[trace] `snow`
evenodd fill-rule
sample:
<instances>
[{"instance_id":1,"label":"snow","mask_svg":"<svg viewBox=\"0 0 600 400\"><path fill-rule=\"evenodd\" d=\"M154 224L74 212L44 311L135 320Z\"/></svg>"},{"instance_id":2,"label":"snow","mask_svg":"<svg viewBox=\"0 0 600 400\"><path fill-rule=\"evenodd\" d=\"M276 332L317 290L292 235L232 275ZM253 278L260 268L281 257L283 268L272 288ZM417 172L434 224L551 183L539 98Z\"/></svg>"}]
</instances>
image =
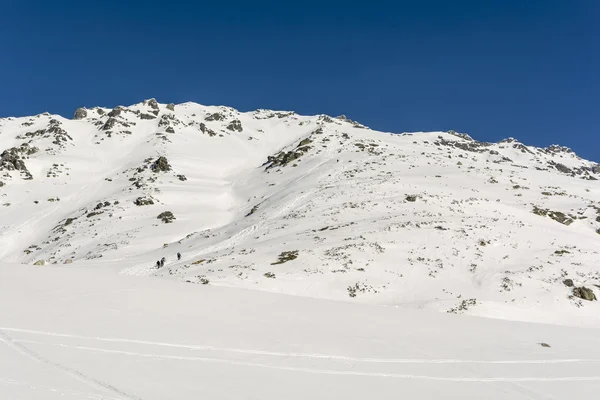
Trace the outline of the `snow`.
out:
<instances>
[{"instance_id":1,"label":"snow","mask_svg":"<svg viewBox=\"0 0 600 400\"><path fill-rule=\"evenodd\" d=\"M453 132L419 132L396 134L375 131L343 117L305 116L288 111L259 110L243 113L228 107L182 103L171 107L149 100L128 107L88 109L84 119L72 120L49 114L0 120L0 150L18 154L28 171L15 170L10 154L0 158L0 365L0 397L14 399L86 398L90 399L239 398L400 398L408 396L451 398L565 398L597 391L599 302L579 299L563 281L567 278L599 295L600 167L557 145L542 150L511 139L487 144ZM170 171L152 171L160 156L167 158ZM156 217L167 210L176 216L171 224ZM138 206L133 203L141 197L155 204ZM162 256L168 260L163 268L154 267Z\"/></svg>"},{"instance_id":2,"label":"snow","mask_svg":"<svg viewBox=\"0 0 600 400\"><path fill-rule=\"evenodd\" d=\"M420 397L515 399L569 398L588 395L599 388L597 369L600 359L597 330L507 321L299 297L207 285L201 288L161 279L121 276L97 267L39 267L9 264L1 267L0 292L2 324L0 328L0 390L4 398L35 399L131 399L256 398L265 399L346 398L350 399Z\"/></svg>"}]
</instances>

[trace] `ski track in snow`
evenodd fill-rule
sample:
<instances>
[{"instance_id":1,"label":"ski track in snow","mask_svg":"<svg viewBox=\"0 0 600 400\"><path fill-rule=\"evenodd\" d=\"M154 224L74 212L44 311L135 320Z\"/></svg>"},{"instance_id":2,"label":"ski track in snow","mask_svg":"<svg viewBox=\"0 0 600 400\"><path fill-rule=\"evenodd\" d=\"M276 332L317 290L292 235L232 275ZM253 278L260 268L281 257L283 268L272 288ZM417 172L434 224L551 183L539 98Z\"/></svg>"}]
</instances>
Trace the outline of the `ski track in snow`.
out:
<instances>
[{"instance_id":1,"label":"ski track in snow","mask_svg":"<svg viewBox=\"0 0 600 400\"><path fill-rule=\"evenodd\" d=\"M238 348L220 347L205 345L192 345L122 338L100 337L87 336L52 332L47 332L27 329L0 327L0 331L5 331L45 336L89 340L105 342L125 343L187 349L203 351L226 352L265 356L307 358L372 363L424 364L551 364L574 363L600 363L600 359L551 359L529 360L471 360L449 359L397 359L356 357L337 355L312 353L282 352ZM14 339L13 342L36 343L43 344L45 343Z\"/></svg>"},{"instance_id":2,"label":"ski track in snow","mask_svg":"<svg viewBox=\"0 0 600 400\"><path fill-rule=\"evenodd\" d=\"M77 370L52 361L44 357L21 344L18 340L14 340L10 335L6 334L4 330L0 329L0 341L1 341L22 355L30 359L40 363L46 364L88 385L97 389L106 390L114 394L121 396L117 399L126 400L142 400L139 398L123 392L111 385L88 376Z\"/></svg>"},{"instance_id":3,"label":"ski track in snow","mask_svg":"<svg viewBox=\"0 0 600 400\"><path fill-rule=\"evenodd\" d=\"M385 378L408 379L459 382L514 382L581 381L600 381L600 376L578 376L556 377L445 377L422 375L370 372L366 372L343 370L292 367L268 364L215 358L183 356L144 353L82 346L77 346L58 343L52 344L25 340L24 343L43 345L48 345L80 350L138 357L149 358L188 361L194 361L215 363L249 367L274 369L278 370L329 375L346 375L368 377L380 377ZM454 360L416 360L420 363L431 361L434 363L450 361L452 362L469 363L472 361ZM558 362L572 362L575 360L558 360ZM411 362L415 360L404 360Z\"/></svg>"}]
</instances>

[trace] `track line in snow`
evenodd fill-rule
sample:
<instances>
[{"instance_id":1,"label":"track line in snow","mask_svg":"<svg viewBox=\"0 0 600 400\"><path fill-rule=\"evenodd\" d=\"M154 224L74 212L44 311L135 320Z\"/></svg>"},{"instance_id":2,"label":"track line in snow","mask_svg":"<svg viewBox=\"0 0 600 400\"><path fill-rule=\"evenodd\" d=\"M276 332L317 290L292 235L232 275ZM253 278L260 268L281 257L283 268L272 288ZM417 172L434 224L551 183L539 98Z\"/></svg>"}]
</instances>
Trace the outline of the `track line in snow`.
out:
<instances>
[{"instance_id":1,"label":"track line in snow","mask_svg":"<svg viewBox=\"0 0 600 400\"><path fill-rule=\"evenodd\" d=\"M0 377L0 385L10 386L8 385L17 386L24 386L31 390L37 391L39 390L48 391L52 392L61 396L72 396L81 399L83 398L93 400L121 400L121 398L109 397L104 395L74 391L70 389L66 389L43 385L36 385L29 382L22 382L16 381L12 379Z\"/></svg>"},{"instance_id":2,"label":"track line in snow","mask_svg":"<svg viewBox=\"0 0 600 400\"><path fill-rule=\"evenodd\" d=\"M74 346L63 344L49 344L53 346L105 353L147 358L174 360L208 362L222 364L260 368L264 368L288 371L327 375L342 375L404 379L412 379L457 382L542 382L589 381L600 381L600 376L539 377L444 377L421 375L367 372L340 370L280 366L268 364L214 358L182 356L152 354L118 350L106 349L82 346ZM29 342L43 345L48 344L39 342Z\"/></svg>"},{"instance_id":3,"label":"track line in snow","mask_svg":"<svg viewBox=\"0 0 600 400\"><path fill-rule=\"evenodd\" d=\"M26 329L0 327L0 331L8 331L38 335L89 340L118 343L125 343L166 347L189 349L194 350L224 352L258 355L320 359L374 363L422 364L551 364L574 363L600 363L600 359L551 359L529 360L471 360L449 359L401 359L369 358L313 353L278 352L249 349L218 347L206 345L191 345L172 343L120 338L96 337L50 332L39 331ZM16 339L12 340L16 342L27 342L26 340Z\"/></svg>"},{"instance_id":4,"label":"track line in snow","mask_svg":"<svg viewBox=\"0 0 600 400\"><path fill-rule=\"evenodd\" d=\"M120 400L142 400L136 397L123 392L111 385L86 375L81 372L50 360L33 351L12 338L12 337L5 333L3 329L0 329L0 341L4 343L19 353L28 358L37 362L48 365L88 385L97 389L101 389L106 390L114 394L118 395Z\"/></svg>"}]
</instances>

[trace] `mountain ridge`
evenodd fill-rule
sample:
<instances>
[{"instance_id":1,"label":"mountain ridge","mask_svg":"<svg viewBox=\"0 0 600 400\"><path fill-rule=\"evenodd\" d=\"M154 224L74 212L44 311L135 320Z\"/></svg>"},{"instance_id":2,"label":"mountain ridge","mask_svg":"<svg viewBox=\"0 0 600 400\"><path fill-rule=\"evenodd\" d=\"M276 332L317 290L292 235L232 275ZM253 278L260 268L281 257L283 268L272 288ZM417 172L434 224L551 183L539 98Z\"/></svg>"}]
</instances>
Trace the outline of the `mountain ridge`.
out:
<instances>
[{"instance_id":1,"label":"mountain ridge","mask_svg":"<svg viewBox=\"0 0 600 400\"><path fill-rule=\"evenodd\" d=\"M242 287L300 295L522 320L595 326L598 302L581 298L581 287L598 293L597 246L600 237L600 165L577 156L571 149L557 145L537 149L510 138L494 143L477 141L468 135L452 131L397 133L375 131L344 116L303 116L290 111L258 110L244 113L227 106L203 106L195 103L163 104L151 99L127 107L78 109L72 120L45 113L38 116L0 119L0 180L1 262L79 265L112 268L123 274L158 276L190 283ZM167 266L156 270L155 261L167 255ZM182 252L182 261L173 259L176 252ZM571 278L573 287L562 282Z\"/></svg>"}]
</instances>

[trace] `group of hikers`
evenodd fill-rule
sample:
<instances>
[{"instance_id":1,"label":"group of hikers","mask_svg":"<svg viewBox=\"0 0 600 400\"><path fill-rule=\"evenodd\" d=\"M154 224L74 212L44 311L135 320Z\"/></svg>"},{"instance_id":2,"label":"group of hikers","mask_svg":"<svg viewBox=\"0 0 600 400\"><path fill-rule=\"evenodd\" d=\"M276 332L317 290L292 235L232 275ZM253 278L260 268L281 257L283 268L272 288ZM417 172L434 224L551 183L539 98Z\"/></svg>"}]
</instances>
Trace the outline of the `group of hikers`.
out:
<instances>
[{"instance_id":1,"label":"group of hikers","mask_svg":"<svg viewBox=\"0 0 600 400\"><path fill-rule=\"evenodd\" d=\"M157 261L156 263L156 267L157 269L163 267L166 261L166 258L164 257L162 257L161 260ZM181 253L178 252L177 255L177 259L180 260L181 260Z\"/></svg>"}]
</instances>

